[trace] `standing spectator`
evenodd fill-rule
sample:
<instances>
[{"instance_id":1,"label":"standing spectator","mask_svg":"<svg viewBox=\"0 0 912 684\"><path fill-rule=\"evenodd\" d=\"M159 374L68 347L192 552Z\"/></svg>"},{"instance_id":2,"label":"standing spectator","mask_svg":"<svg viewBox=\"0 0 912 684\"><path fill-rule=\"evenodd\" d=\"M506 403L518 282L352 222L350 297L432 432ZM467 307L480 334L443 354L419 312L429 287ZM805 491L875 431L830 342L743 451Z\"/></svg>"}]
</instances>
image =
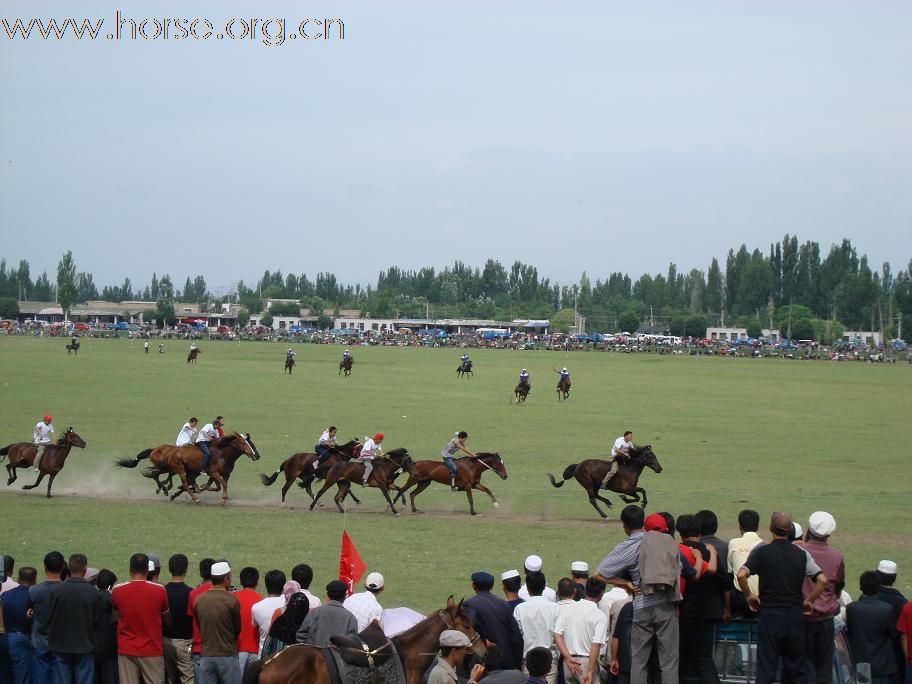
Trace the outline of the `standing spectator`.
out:
<instances>
[{"instance_id":1,"label":"standing spectator","mask_svg":"<svg viewBox=\"0 0 912 684\"><path fill-rule=\"evenodd\" d=\"M852 653L856 663L866 662L871 664L871 675L874 684L888 684L898 680L899 664L896 659L893 647L892 636L896 626L890 606L876 597L882 586L878 571L865 571L860 577L859 583L862 594L858 599L847 606L847 632Z\"/></svg>"},{"instance_id":2,"label":"standing spectator","mask_svg":"<svg viewBox=\"0 0 912 684\"><path fill-rule=\"evenodd\" d=\"M281 570L273 569L266 573L264 580L267 596L252 607L251 612L251 619L258 637L258 652L261 658L263 657L263 645L269 633L274 612L285 605L285 599L281 593L286 581L286 576Z\"/></svg>"},{"instance_id":3,"label":"standing spectator","mask_svg":"<svg viewBox=\"0 0 912 684\"><path fill-rule=\"evenodd\" d=\"M343 604L348 588L346 584L339 580L333 580L327 584L326 589L328 602L308 612L297 633L296 638L298 642L321 647L329 646L329 640L332 635L341 634L354 637L357 633L357 620L351 612L344 608Z\"/></svg>"},{"instance_id":4,"label":"standing spectator","mask_svg":"<svg viewBox=\"0 0 912 684\"><path fill-rule=\"evenodd\" d=\"M365 591L353 594L344 600L343 606L355 616L357 621L357 629L359 633L375 620L382 625L382 615L383 609L376 597L384 590L384 579L381 573L373 572L367 575L364 584Z\"/></svg>"},{"instance_id":5,"label":"standing spectator","mask_svg":"<svg viewBox=\"0 0 912 684\"><path fill-rule=\"evenodd\" d=\"M13 578L13 574L15 563L14 557L7 555L3 556L4 573L5 579L0 586L0 596L19 585Z\"/></svg>"},{"instance_id":6,"label":"standing spectator","mask_svg":"<svg viewBox=\"0 0 912 684\"><path fill-rule=\"evenodd\" d=\"M436 663L429 673L427 684L454 684L459 681L455 669L463 661L470 651L471 647L471 641L465 634L457 630L446 629L442 632L439 638L439 643L441 655L437 659ZM476 684L485 670L482 665L476 664L473 668L467 684Z\"/></svg>"},{"instance_id":7,"label":"standing spectator","mask_svg":"<svg viewBox=\"0 0 912 684\"><path fill-rule=\"evenodd\" d=\"M695 513L700 526L700 541L715 548L717 560L717 569L708 584L704 584L702 616L704 620L728 622L731 616L731 595L733 587L728 562L728 542L717 537L718 525L718 518L713 511L705 509Z\"/></svg>"},{"instance_id":8,"label":"standing spectator","mask_svg":"<svg viewBox=\"0 0 912 684\"><path fill-rule=\"evenodd\" d=\"M727 566L732 576L736 575L739 569L744 563L754 548L764 542L758 533L760 517L755 510L746 509L739 512L738 519L741 536L730 540L728 545ZM749 617L751 613L738 583L734 581L731 599L731 608L732 614L741 617ZM759 579L755 576L751 576L748 580L748 585L752 594L757 594L759 590Z\"/></svg>"},{"instance_id":9,"label":"standing spectator","mask_svg":"<svg viewBox=\"0 0 912 684\"><path fill-rule=\"evenodd\" d=\"M307 596L301 592L296 592L286 597L285 610L273 620L262 650L261 659L280 651L289 645L296 643L296 635L310 610L310 605Z\"/></svg>"},{"instance_id":10,"label":"standing spectator","mask_svg":"<svg viewBox=\"0 0 912 684\"><path fill-rule=\"evenodd\" d=\"M597 606L603 595L607 585L599 579L594 577L587 580L585 599L568 606L559 613L554 629L556 646L563 657L563 673L565 681L569 684L590 684L598 684L600 680L598 660L602 648L606 643L607 638L608 618Z\"/></svg>"},{"instance_id":11,"label":"standing spectator","mask_svg":"<svg viewBox=\"0 0 912 684\"><path fill-rule=\"evenodd\" d=\"M700 541L701 528L698 517L691 515L681 515L677 521L677 530L681 538L681 547L692 552L697 562L708 565L707 573L687 584L687 589L680 607L680 618L679 623L681 672L695 674L701 684L718 684L719 679L712 653L712 642L706 639L706 621L703 610L717 589L713 584L718 560L715 547Z\"/></svg>"},{"instance_id":12,"label":"standing spectator","mask_svg":"<svg viewBox=\"0 0 912 684\"><path fill-rule=\"evenodd\" d=\"M165 623L163 630L163 649L165 673L166 684L193 684L194 679L193 666L191 658L192 636L192 620L188 613L188 604L191 588L184 582L189 563L187 556L183 554L173 554L167 563L172 579L164 586L168 602L170 619Z\"/></svg>"},{"instance_id":13,"label":"standing spectator","mask_svg":"<svg viewBox=\"0 0 912 684\"><path fill-rule=\"evenodd\" d=\"M513 614L513 610L506 601L490 593L494 583L494 577L488 572L475 572L471 577L472 585L475 595L464 601L463 607L473 621L476 629L482 637L498 646L506 663L513 669L521 669L522 661L522 636Z\"/></svg>"},{"instance_id":14,"label":"standing spectator","mask_svg":"<svg viewBox=\"0 0 912 684\"><path fill-rule=\"evenodd\" d=\"M529 555L524 562L524 570L526 575L532 572L542 572L543 562L541 558L537 555ZM545 599L553 602L557 602L557 596L554 590L546 585L545 589L542 595ZM524 583L523 586L519 589L518 596L524 600L528 600L529 594L527 587Z\"/></svg>"},{"instance_id":15,"label":"standing spectator","mask_svg":"<svg viewBox=\"0 0 912 684\"><path fill-rule=\"evenodd\" d=\"M313 570L307 563L302 563L295 566L291 572L291 579L297 582L301 588L301 592L307 596L309 601L309 606L311 609L319 606L322 602L319 598L309 591L313 578Z\"/></svg>"},{"instance_id":16,"label":"standing spectator","mask_svg":"<svg viewBox=\"0 0 912 684\"><path fill-rule=\"evenodd\" d=\"M526 583L531 598L514 608L513 614L523 637L522 653L527 655L532 648L541 647L548 649L552 656L551 661L552 667L544 677L549 684L555 684L557 677L557 651L554 641L555 627L559 611L557 603L545 600L542 595L545 587L545 576L540 572L527 574ZM531 675L527 663L523 662L523 672Z\"/></svg>"},{"instance_id":17,"label":"standing spectator","mask_svg":"<svg viewBox=\"0 0 912 684\"><path fill-rule=\"evenodd\" d=\"M522 580L517 569L512 569L501 573L502 587L506 602L513 608L525 601L517 595L522 584Z\"/></svg>"},{"instance_id":18,"label":"standing spectator","mask_svg":"<svg viewBox=\"0 0 912 684\"><path fill-rule=\"evenodd\" d=\"M839 612L839 597L843 589L845 581L844 559L842 553L827 543L836 528L836 521L832 515L823 511L818 511L809 516L807 538L804 548L817 564L827 579L826 587L818 599L814 602L812 612L805 616L805 632L809 679L817 684L831 684L832 674L834 651L834 619ZM805 578L804 591L809 594L813 590L812 582Z\"/></svg>"},{"instance_id":19,"label":"standing spectator","mask_svg":"<svg viewBox=\"0 0 912 684\"><path fill-rule=\"evenodd\" d=\"M201 650L199 662L200 680L209 684L240 684L241 674L238 665L237 639L241 631L241 621L240 604L237 598L228 591L231 579L229 563L220 560L211 566L211 589L199 596L194 605L194 618L199 627L201 642Z\"/></svg>"},{"instance_id":20,"label":"standing spectator","mask_svg":"<svg viewBox=\"0 0 912 684\"><path fill-rule=\"evenodd\" d=\"M72 554L69 560L69 578L57 585L51 593L47 616L47 628L49 649L53 655L53 670L56 681L62 684L94 684L95 630L101 615L101 596L96 588L84 579L88 563L85 554Z\"/></svg>"},{"instance_id":21,"label":"standing spectator","mask_svg":"<svg viewBox=\"0 0 912 684\"><path fill-rule=\"evenodd\" d=\"M770 530L773 538L770 543L755 548L737 572L738 581L748 607L758 614L758 647L756 684L768 684L775 680L780 656L782 660L782 675L785 681L807 681L804 670L805 636L802 613L811 613L814 603L824 590L827 578L803 547L790 543L789 536L793 528L789 513L776 512L771 515ZM760 596L751 591L747 579L752 575L759 575ZM816 583L813 591L805 598L803 593L804 577L809 577Z\"/></svg>"},{"instance_id":22,"label":"standing spectator","mask_svg":"<svg viewBox=\"0 0 912 684\"><path fill-rule=\"evenodd\" d=\"M47 553L44 559L45 581L29 588L29 606L33 611L31 637L31 642L33 650L32 673L33 682L47 682L52 681L52 657L48 646L47 629L47 617L51 594L61 581L61 575L66 563L62 553L55 551Z\"/></svg>"},{"instance_id":23,"label":"standing spectator","mask_svg":"<svg viewBox=\"0 0 912 684\"><path fill-rule=\"evenodd\" d=\"M25 566L20 568L18 575L18 586L4 593L0 598L6 643L14 684L27 684L31 683L32 650L29 640L29 623L28 612L30 588L35 585L37 578L37 569Z\"/></svg>"},{"instance_id":24,"label":"standing spectator","mask_svg":"<svg viewBox=\"0 0 912 684\"><path fill-rule=\"evenodd\" d=\"M585 588L589 575L589 568L588 563L581 561L573 561L570 566L571 576L575 584L575 596L576 600L582 600L585 596Z\"/></svg>"},{"instance_id":25,"label":"standing spectator","mask_svg":"<svg viewBox=\"0 0 912 684\"><path fill-rule=\"evenodd\" d=\"M240 581L242 589L234 594L240 604L241 630L237 642L239 668L242 678L248 664L257 659L259 650L258 635L252 619L252 607L263 599L256 590L259 580L259 573L255 567L244 567L240 573Z\"/></svg>"},{"instance_id":26,"label":"standing spectator","mask_svg":"<svg viewBox=\"0 0 912 684\"><path fill-rule=\"evenodd\" d=\"M113 620L113 611L111 591L117 580L116 576L111 570L101 569L96 578L96 585L101 598L100 616L95 635L95 680L97 684L118 684L117 637L116 627Z\"/></svg>"},{"instance_id":27,"label":"standing spectator","mask_svg":"<svg viewBox=\"0 0 912 684\"><path fill-rule=\"evenodd\" d=\"M198 682L202 681L202 677L199 667L201 645L199 627L194 611L194 605L199 596L208 591L212 588L211 575L211 570L212 566L216 561L211 558L203 558L199 564L199 572L202 582L189 593L187 605L187 613L192 621L192 636L191 657L195 681Z\"/></svg>"},{"instance_id":28,"label":"standing spectator","mask_svg":"<svg viewBox=\"0 0 912 684\"><path fill-rule=\"evenodd\" d=\"M912 642L909 641L912 636L912 601L906 603L901 612L896 627L901 636L901 644L903 652L905 665L905 684L912 684Z\"/></svg>"},{"instance_id":29,"label":"standing spectator","mask_svg":"<svg viewBox=\"0 0 912 684\"><path fill-rule=\"evenodd\" d=\"M892 607L894 625L898 619L900 613L906 602L905 596L894 587L897 575L897 566L895 562L888 560L881 560L877 567L877 573L881 580L881 588L877 595L879 600L889 603ZM894 630L892 639L896 656L898 662L903 662L903 657L899 633Z\"/></svg>"},{"instance_id":30,"label":"standing spectator","mask_svg":"<svg viewBox=\"0 0 912 684\"><path fill-rule=\"evenodd\" d=\"M160 557L156 553L147 552L146 555L149 561L148 566L147 581L155 583L160 583L159 578L160 577L161 565Z\"/></svg>"},{"instance_id":31,"label":"standing spectator","mask_svg":"<svg viewBox=\"0 0 912 684\"><path fill-rule=\"evenodd\" d=\"M169 612L168 598L164 586L147 581L149 558L145 553L136 553L131 556L129 564L130 579L114 587L111 595L113 608L117 614L117 635L118 671L121 684L159 684L165 677L163 650L163 616Z\"/></svg>"}]
</instances>

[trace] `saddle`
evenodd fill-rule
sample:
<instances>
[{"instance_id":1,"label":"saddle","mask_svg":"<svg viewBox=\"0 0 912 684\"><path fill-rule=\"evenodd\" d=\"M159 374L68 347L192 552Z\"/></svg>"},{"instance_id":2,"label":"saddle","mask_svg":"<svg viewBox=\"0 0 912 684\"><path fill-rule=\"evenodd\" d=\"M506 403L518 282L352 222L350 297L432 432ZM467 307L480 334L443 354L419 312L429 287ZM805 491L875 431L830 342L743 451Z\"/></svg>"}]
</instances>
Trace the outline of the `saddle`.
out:
<instances>
[{"instance_id":1,"label":"saddle","mask_svg":"<svg viewBox=\"0 0 912 684\"><path fill-rule=\"evenodd\" d=\"M384 633L377 622L373 621L361 633L354 637L349 637L345 635L334 635L330 639L333 649L345 663L359 667L372 669L382 666L395 653L392 642Z\"/></svg>"}]
</instances>

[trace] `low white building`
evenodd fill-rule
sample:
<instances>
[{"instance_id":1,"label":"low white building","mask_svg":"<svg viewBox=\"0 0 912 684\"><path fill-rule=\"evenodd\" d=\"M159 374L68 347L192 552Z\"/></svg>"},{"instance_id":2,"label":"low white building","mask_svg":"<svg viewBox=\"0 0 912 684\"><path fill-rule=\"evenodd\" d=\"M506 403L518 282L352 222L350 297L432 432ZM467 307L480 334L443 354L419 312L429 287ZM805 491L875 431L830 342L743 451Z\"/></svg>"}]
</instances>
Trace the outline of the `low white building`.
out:
<instances>
[{"instance_id":1,"label":"low white building","mask_svg":"<svg viewBox=\"0 0 912 684\"><path fill-rule=\"evenodd\" d=\"M714 327L706 329L705 338L714 341L730 341L745 340L749 338L746 328L728 327ZM762 338L776 342L780 342L780 334L778 330L761 329L761 336Z\"/></svg>"},{"instance_id":2,"label":"low white building","mask_svg":"<svg viewBox=\"0 0 912 684\"><path fill-rule=\"evenodd\" d=\"M850 342L854 343L859 341L863 344L869 346L880 346L882 339L880 332L864 331L844 331L841 338L845 342Z\"/></svg>"}]
</instances>

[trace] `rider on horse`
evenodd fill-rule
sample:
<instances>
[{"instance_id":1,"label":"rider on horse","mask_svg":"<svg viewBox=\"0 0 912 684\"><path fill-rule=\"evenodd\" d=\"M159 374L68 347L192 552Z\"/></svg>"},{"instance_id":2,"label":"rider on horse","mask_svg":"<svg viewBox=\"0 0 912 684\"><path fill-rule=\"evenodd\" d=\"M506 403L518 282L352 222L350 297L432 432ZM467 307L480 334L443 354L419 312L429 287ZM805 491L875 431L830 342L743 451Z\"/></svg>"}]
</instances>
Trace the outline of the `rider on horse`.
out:
<instances>
[{"instance_id":1,"label":"rider on horse","mask_svg":"<svg viewBox=\"0 0 912 684\"><path fill-rule=\"evenodd\" d=\"M337 428L334 426L330 426L322 432L314 449L317 456L313 464L313 469L317 470L322 462L329 456L331 448L336 446L336 440Z\"/></svg>"},{"instance_id":2,"label":"rider on horse","mask_svg":"<svg viewBox=\"0 0 912 684\"><path fill-rule=\"evenodd\" d=\"M197 432L198 419L195 417L191 417L181 428L177 436L175 443L176 446L182 446L193 445Z\"/></svg>"},{"instance_id":3,"label":"rider on horse","mask_svg":"<svg viewBox=\"0 0 912 684\"><path fill-rule=\"evenodd\" d=\"M610 480L617 473L619 465L618 458L626 460L630 458L629 452L633 448L632 435L632 431L625 431L624 435L616 439L612 448L609 459L611 463L611 467L603 480L601 484L601 488L608 489Z\"/></svg>"},{"instance_id":4,"label":"rider on horse","mask_svg":"<svg viewBox=\"0 0 912 684\"><path fill-rule=\"evenodd\" d=\"M212 423L207 424L201 429L197 438L196 444L202 451L204 455L202 466L202 472L207 472L209 462L211 458L210 443L219 439L219 433L220 421L217 417Z\"/></svg>"},{"instance_id":5,"label":"rider on horse","mask_svg":"<svg viewBox=\"0 0 912 684\"><path fill-rule=\"evenodd\" d=\"M560 371L554 371L559 374L559 378L558 387L559 387L561 383L565 381L570 382L570 374L567 368L563 367Z\"/></svg>"},{"instance_id":6,"label":"rider on horse","mask_svg":"<svg viewBox=\"0 0 912 684\"><path fill-rule=\"evenodd\" d=\"M531 387L530 377L528 372L524 367L519 374L519 384L525 384Z\"/></svg>"},{"instance_id":7,"label":"rider on horse","mask_svg":"<svg viewBox=\"0 0 912 684\"><path fill-rule=\"evenodd\" d=\"M451 477L451 490L457 491L456 481L457 471L454 456L457 451L461 451L473 458L477 458L476 454L470 451L465 448L465 441L469 434L463 430L454 434L454 436L448 443L440 453Z\"/></svg>"},{"instance_id":8,"label":"rider on horse","mask_svg":"<svg viewBox=\"0 0 912 684\"><path fill-rule=\"evenodd\" d=\"M286 363L293 358L296 354L296 352L292 350L294 349L289 348L286 353Z\"/></svg>"},{"instance_id":9,"label":"rider on horse","mask_svg":"<svg viewBox=\"0 0 912 684\"><path fill-rule=\"evenodd\" d=\"M346 348L343 352L342 357L343 362L350 360L352 358L351 355L350 351Z\"/></svg>"},{"instance_id":10,"label":"rider on horse","mask_svg":"<svg viewBox=\"0 0 912 684\"><path fill-rule=\"evenodd\" d=\"M51 415L45 415L42 421L38 422L33 431L33 443L37 445L36 454L33 464L33 468L37 473L39 470L39 463L45 449L46 445L51 444L52 440L51 436L54 432Z\"/></svg>"},{"instance_id":11,"label":"rider on horse","mask_svg":"<svg viewBox=\"0 0 912 684\"><path fill-rule=\"evenodd\" d=\"M362 480L362 485L366 486L373 469L373 459L376 457L382 457L383 455L381 444L384 438L383 434L378 432L371 438L366 438L358 458L365 468Z\"/></svg>"},{"instance_id":12,"label":"rider on horse","mask_svg":"<svg viewBox=\"0 0 912 684\"><path fill-rule=\"evenodd\" d=\"M461 357L461 364L463 368L467 368L470 363L470 358L468 354L463 354Z\"/></svg>"}]
</instances>

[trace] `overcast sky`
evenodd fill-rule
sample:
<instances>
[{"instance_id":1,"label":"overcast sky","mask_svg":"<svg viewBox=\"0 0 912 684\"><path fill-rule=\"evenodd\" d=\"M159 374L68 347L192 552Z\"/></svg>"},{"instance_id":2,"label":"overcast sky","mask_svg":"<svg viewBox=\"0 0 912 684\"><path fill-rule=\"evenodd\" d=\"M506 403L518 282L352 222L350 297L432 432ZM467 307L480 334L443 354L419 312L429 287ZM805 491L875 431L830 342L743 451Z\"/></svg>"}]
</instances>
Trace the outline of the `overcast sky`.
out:
<instances>
[{"instance_id":1,"label":"overcast sky","mask_svg":"<svg viewBox=\"0 0 912 684\"><path fill-rule=\"evenodd\" d=\"M96 285L150 282L152 272L170 273L179 288L188 275L203 274L212 290L229 291L239 279L252 283L267 269L298 273L335 272L343 283L373 283L385 267L446 266L458 258L475 267L491 258L535 264L542 275L567 285L586 270L593 281L619 269L632 275L705 267L742 243L765 250L787 232L828 245L848 236L876 267L886 260L903 269L912 254L912 7L907 0L565 2L497 1L167 2L1 2L0 17L104 19L102 34L113 31L116 9L138 22L145 17L207 18L219 33L231 17L285 17L288 34L306 17L343 19L345 40L290 40L272 47L250 40L78 40L9 39L0 25L0 257L30 260L33 278L45 268L53 278L60 255L71 248L79 270L94 273Z\"/></svg>"}]
</instances>

